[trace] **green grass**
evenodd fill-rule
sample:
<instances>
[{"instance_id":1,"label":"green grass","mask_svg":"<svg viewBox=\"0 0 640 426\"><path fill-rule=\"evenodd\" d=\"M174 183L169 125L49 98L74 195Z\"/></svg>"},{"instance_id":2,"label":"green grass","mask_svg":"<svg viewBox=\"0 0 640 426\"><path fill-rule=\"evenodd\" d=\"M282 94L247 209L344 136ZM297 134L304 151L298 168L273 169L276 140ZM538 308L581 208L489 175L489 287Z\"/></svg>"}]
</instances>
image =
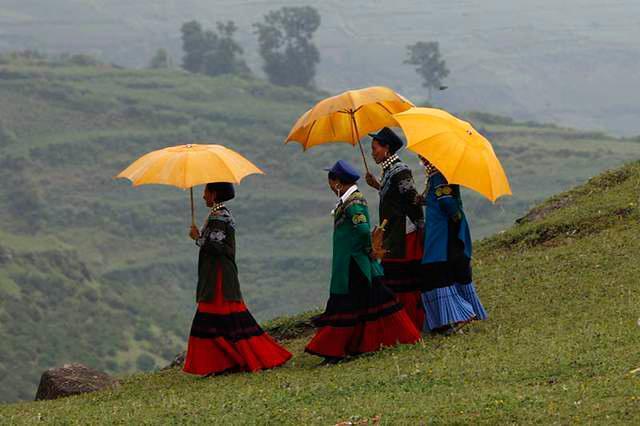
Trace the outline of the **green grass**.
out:
<instances>
[{"instance_id":1,"label":"green grass","mask_svg":"<svg viewBox=\"0 0 640 426\"><path fill-rule=\"evenodd\" d=\"M0 138L0 253L6 251L11 261L0 255L0 392L1 402L32 398L42 370L73 360L116 374L137 371L137 356L151 356L159 366L182 350L193 313L196 248L186 236L189 221L188 194L174 188L154 187L132 188L129 183L111 178L141 154L164 146L193 141L220 143L237 150L266 170L267 176L247 178L238 189L238 198L230 204L238 223L238 261L243 292L254 315L261 320L317 308L324 303L329 278L331 223L329 212L335 203L322 169L338 158L347 158L360 167L359 151L346 145L319 147L304 153L298 146L281 143L295 119L323 94L292 88L276 88L260 80L231 77L210 78L172 71L122 70L100 67L49 66L28 62L0 65L0 130L12 137ZM521 123L502 117L471 113L467 117L490 138L510 177L515 196L500 200L495 206L471 193L465 193L465 206L476 239L507 229L535 203L584 181L606 169L640 156L640 142L533 123ZM377 193L363 187L376 217ZM403 157L418 171L417 159L404 152ZM205 209L198 204L198 222L205 216ZM422 172L416 171L416 182L422 186ZM524 238L535 240L541 237L529 233Z\"/></svg>"},{"instance_id":2,"label":"green grass","mask_svg":"<svg viewBox=\"0 0 640 426\"><path fill-rule=\"evenodd\" d=\"M491 320L466 327L464 334L447 338L427 336L421 343L388 349L334 366L320 367L318 358L302 353L308 337L308 314L268 322L265 328L284 341L295 357L285 367L255 374L238 374L205 379L185 375L177 369L122 377L122 384L118 389L54 401L0 406L0 421L11 425L37 421L71 424L108 423L324 424L381 417L382 424L503 424L566 423L608 424L632 424L640 418L640 376L631 372L640 366L638 321L640 257L640 212L638 208L638 189L640 185L640 161L590 180L587 184L549 201L545 215L478 243L475 262L476 283ZM553 209L548 206L564 196L572 198L569 206ZM546 236L537 240L530 235Z\"/></svg>"}]
</instances>

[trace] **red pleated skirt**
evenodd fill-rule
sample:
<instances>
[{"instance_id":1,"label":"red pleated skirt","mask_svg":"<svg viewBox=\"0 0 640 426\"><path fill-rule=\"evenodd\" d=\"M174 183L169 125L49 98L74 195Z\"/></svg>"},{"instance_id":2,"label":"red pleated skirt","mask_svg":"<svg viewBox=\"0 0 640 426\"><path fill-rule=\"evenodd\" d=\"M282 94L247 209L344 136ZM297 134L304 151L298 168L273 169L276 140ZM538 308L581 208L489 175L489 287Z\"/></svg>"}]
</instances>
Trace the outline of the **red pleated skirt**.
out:
<instances>
[{"instance_id":1,"label":"red pleated skirt","mask_svg":"<svg viewBox=\"0 0 640 426\"><path fill-rule=\"evenodd\" d=\"M339 358L377 351L383 347L388 347L400 344L414 344L421 338L420 334L404 310L400 309L394 313L375 320L363 320L352 326L335 326L329 325L319 328L315 335L305 348L305 352L324 357Z\"/></svg>"},{"instance_id":2,"label":"red pleated skirt","mask_svg":"<svg viewBox=\"0 0 640 426\"><path fill-rule=\"evenodd\" d=\"M218 281L216 285L215 299L211 302L200 302L197 306L197 311L193 321L189 339L187 353L183 370L188 373L199 375L208 375L234 371L241 371L250 372L277 367L288 361L293 356L260 328L243 301L229 301L224 299L222 288L222 274L218 274Z\"/></svg>"},{"instance_id":3,"label":"red pleated skirt","mask_svg":"<svg viewBox=\"0 0 640 426\"><path fill-rule=\"evenodd\" d=\"M425 311L422 299L421 261L423 256L423 235L415 231L406 235L405 257L399 258L383 259L382 263L385 273L382 283L392 290L402 304L406 313L419 331L424 327L425 317Z\"/></svg>"},{"instance_id":4,"label":"red pleated skirt","mask_svg":"<svg viewBox=\"0 0 640 426\"><path fill-rule=\"evenodd\" d=\"M377 280L369 284L355 263L351 263L349 293L343 295L331 294L324 313L312 320L317 329L316 333L304 350L310 354L331 358L341 358L376 351L385 346L393 346L397 344L412 344L420 339L421 335L394 294Z\"/></svg>"}]
</instances>

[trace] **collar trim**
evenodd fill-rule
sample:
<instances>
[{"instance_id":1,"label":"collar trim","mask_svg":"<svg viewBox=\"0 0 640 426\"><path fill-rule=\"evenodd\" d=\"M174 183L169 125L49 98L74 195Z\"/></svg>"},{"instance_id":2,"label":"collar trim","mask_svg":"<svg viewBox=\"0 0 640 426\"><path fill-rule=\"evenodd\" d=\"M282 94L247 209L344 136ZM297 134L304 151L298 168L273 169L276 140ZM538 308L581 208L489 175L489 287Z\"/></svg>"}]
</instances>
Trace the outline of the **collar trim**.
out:
<instances>
[{"instance_id":1,"label":"collar trim","mask_svg":"<svg viewBox=\"0 0 640 426\"><path fill-rule=\"evenodd\" d=\"M394 154L382 162L381 165L383 172L387 170L392 164L398 161L400 161L400 159L397 154Z\"/></svg>"}]
</instances>

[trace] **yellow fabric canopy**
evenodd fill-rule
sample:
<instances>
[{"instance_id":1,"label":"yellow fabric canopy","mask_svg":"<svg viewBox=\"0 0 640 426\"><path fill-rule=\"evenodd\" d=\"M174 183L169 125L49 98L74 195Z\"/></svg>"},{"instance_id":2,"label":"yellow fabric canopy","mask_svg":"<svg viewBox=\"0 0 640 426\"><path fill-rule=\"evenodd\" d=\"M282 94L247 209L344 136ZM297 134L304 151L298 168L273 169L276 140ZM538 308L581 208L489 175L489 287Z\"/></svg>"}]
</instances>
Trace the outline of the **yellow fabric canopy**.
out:
<instances>
[{"instance_id":1,"label":"yellow fabric canopy","mask_svg":"<svg viewBox=\"0 0 640 426\"><path fill-rule=\"evenodd\" d=\"M366 161L360 140L362 136L386 126L398 126L392 115L399 112L407 110L413 106L411 102L388 87L376 86L355 90L350 90L318 102L315 106L303 114L296 122L292 128L285 142L299 142L305 150L317 145L336 142L348 143L352 145L359 144L365 165Z\"/></svg>"},{"instance_id":2,"label":"yellow fabric canopy","mask_svg":"<svg viewBox=\"0 0 640 426\"><path fill-rule=\"evenodd\" d=\"M145 154L116 176L120 178L127 178L136 186L146 184L160 184L169 185L184 189L211 182L223 182L238 183L245 177L252 174L265 174L258 167L236 152L221 145L186 144L162 149Z\"/></svg>"},{"instance_id":3,"label":"yellow fabric canopy","mask_svg":"<svg viewBox=\"0 0 640 426\"><path fill-rule=\"evenodd\" d=\"M469 123L458 118L443 110L431 108L414 108L394 115L395 120L399 123L408 141L408 149L422 156L431 162L445 177L449 182L467 187L483 195L493 202L499 197L512 194L506 174L489 141L483 136Z\"/></svg>"},{"instance_id":4,"label":"yellow fabric canopy","mask_svg":"<svg viewBox=\"0 0 640 426\"><path fill-rule=\"evenodd\" d=\"M264 172L237 152L220 145L188 144L164 148L145 154L120 173L115 177L129 179L134 186L149 184L158 184L169 185L184 189L211 182L220 182L239 183L245 177L252 174L264 174ZM193 191L191 191L192 222L195 222L193 202Z\"/></svg>"}]
</instances>

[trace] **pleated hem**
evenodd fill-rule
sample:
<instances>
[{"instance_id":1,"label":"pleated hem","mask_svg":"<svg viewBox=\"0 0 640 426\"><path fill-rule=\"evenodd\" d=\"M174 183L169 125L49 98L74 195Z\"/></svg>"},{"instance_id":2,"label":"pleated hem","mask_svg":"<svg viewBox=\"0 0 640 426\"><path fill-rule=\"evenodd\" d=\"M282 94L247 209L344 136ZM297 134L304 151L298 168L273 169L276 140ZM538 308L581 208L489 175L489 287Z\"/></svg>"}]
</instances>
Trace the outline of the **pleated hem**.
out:
<instances>
[{"instance_id":1,"label":"pleated hem","mask_svg":"<svg viewBox=\"0 0 640 426\"><path fill-rule=\"evenodd\" d=\"M423 300L426 313L426 318L425 325L428 331L432 331L450 325L466 322L475 318L475 314L473 308L458 292L455 285L438 288L428 291L423 294Z\"/></svg>"},{"instance_id":2,"label":"pleated hem","mask_svg":"<svg viewBox=\"0 0 640 426\"><path fill-rule=\"evenodd\" d=\"M305 352L322 357L341 358L377 351L383 347L394 346L398 344L412 344L418 341L421 336L411 320L402 309L388 316L371 321L364 321L352 326L327 325L318 329L314 337L305 348Z\"/></svg>"},{"instance_id":3,"label":"pleated hem","mask_svg":"<svg viewBox=\"0 0 640 426\"><path fill-rule=\"evenodd\" d=\"M456 283L455 285L457 290L459 294L465 301L471 305L473 310L475 314L476 320L484 320L488 319L488 315L480 300L473 282L466 284L462 284Z\"/></svg>"},{"instance_id":4,"label":"pleated hem","mask_svg":"<svg viewBox=\"0 0 640 426\"><path fill-rule=\"evenodd\" d=\"M235 371L246 372L253 372L277 367L287 362L293 356L264 332L263 334L238 341L231 341L222 337L209 338L189 337L187 354L183 371L190 374L201 375L212 375Z\"/></svg>"}]
</instances>

